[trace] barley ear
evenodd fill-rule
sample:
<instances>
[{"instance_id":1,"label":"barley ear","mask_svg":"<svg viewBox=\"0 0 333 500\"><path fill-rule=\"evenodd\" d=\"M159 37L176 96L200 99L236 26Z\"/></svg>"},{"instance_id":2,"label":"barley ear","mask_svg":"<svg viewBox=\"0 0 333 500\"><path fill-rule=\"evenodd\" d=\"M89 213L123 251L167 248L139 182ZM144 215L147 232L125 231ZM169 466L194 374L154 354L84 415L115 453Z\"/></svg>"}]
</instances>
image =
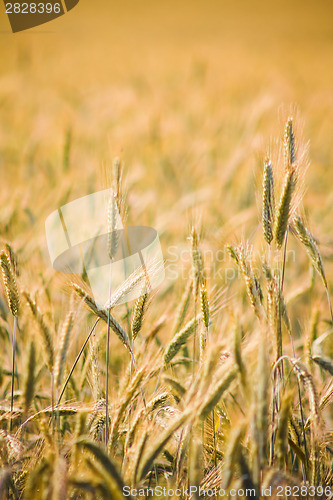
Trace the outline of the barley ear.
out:
<instances>
[{"instance_id":1,"label":"barley ear","mask_svg":"<svg viewBox=\"0 0 333 500\"><path fill-rule=\"evenodd\" d=\"M218 380L212 385L198 411L198 415L201 419L205 419L209 415L216 405L223 394L229 387L235 378L237 374L237 369L231 369L226 375Z\"/></svg>"},{"instance_id":2,"label":"barley ear","mask_svg":"<svg viewBox=\"0 0 333 500\"><path fill-rule=\"evenodd\" d=\"M179 351L183 345L185 345L188 339L195 330L198 324L198 319L194 318L188 322L184 328L174 336L169 344L166 349L164 356L164 360L165 364L169 364L171 361Z\"/></svg>"},{"instance_id":3,"label":"barley ear","mask_svg":"<svg viewBox=\"0 0 333 500\"><path fill-rule=\"evenodd\" d=\"M263 199L262 218L263 232L266 242L270 245L273 239L274 208L275 203L274 198L274 186L273 173L271 164L270 160L266 158L264 167L263 186Z\"/></svg>"},{"instance_id":4,"label":"barley ear","mask_svg":"<svg viewBox=\"0 0 333 500\"><path fill-rule=\"evenodd\" d=\"M147 308L148 304L149 293L145 284L144 287L139 298L137 300L134 308L133 317L131 328L133 341L134 341L141 330L143 321L143 318Z\"/></svg>"},{"instance_id":5,"label":"barley ear","mask_svg":"<svg viewBox=\"0 0 333 500\"><path fill-rule=\"evenodd\" d=\"M193 281L189 280L181 298L177 309L174 326L173 329L174 333L178 332L179 330L182 326L186 316L189 307L191 295L192 295Z\"/></svg>"},{"instance_id":6,"label":"barley ear","mask_svg":"<svg viewBox=\"0 0 333 500\"><path fill-rule=\"evenodd\" d=\"M193 292L194 298L198 297L199 289L200 285L204 279L203 269L203 265L201 251L199 245L199 235L195 227L192 227L191 236L190 235L191 245L192 272Z\"/></svg>"},{"instance_id":7,"label":"barley ear","mask_svg":"<svg viewBox=\"0 0 333 500\"><path fill-rule=\"evenodd\" d=\"M55 362L55 367L54 376L57 388L59 387L62 381L65 367L70 338L71 331L74 325L74 313L70 312L67 316L61 330L60 337L60 341L58 353Z\"/></svg>"},{"instance_id":8,"label":"barley ear","mask_svg":"<svg viewBox=\"0 0 333 500\"><path fill-rule=\"evenodd\" d=\"M290 214L291 206L292 195L295 188L295 169L292 167L290 167L287 172L284 183L284 185L281 196L277 211L275 222L274 233L274 237L278 248L281 248L288 226Z\"/></svg>"},{"instance_id":9,"label":"barley ear","mask_svg":"<svg viewBox=\"0 0 333 500\"><path fill-rule=\"evenodd\" d=\"M202 285L201 288L201 305L202 317L204 325L207 331L208 331L209 327L209 315L210 317L209 310L209 304L207 291L206 286Z\"/></svg>"},{"instance_id":10,"label":"barley ear","mask_svg":"<svg viewBox=\"0 0 333 500\"><path fill-rule=\"evenodd\" d=\"M287 121L285 130L284 139L284 145L285 163L287 168L294 164L296 160L296 154L295 141L293 127L293 122L291 117Z\"/></svg>"},{"instance_id":11,"label":"barley ear","mask_svg":"<svg viewBox=\"0 0 333 500\"><path fill-rule=\"evenodd\" d=\"M304 225L301 218L299 216L294 219L294 224L298 237L301 242L305 247L308 254L315 268L321 277L325 287L327 288L327 281L322 260L320 252L316 242L313 236L310 232Z\"/></svg>"},{"instance_id":12,"label":"barley ear","mask_svg":"<svg viewBox=\"0 0 333 500\"><path fill-rule=\"evenodd\" d=\"M3 250L0 255L0 263L1 267L4 286L7 297L9 307L12 314L15 318L18 314L19 308L19 296L17 288L16 280L14 274L10 261L8 254Z\"/></svg>"},{"instance_id":13,"label":"barley ear","mask_svg":"<svg viewBox=\"0 0 333 500\"><path fill-rule=\"evenodd\" d=\"M109 200L108 209L108 235L107 244L108 254L111 261L115 256L117 252L119 244L119 233L117 229L117 220L118 210L117 205L115 199L113 195L111 195Z\"/></svg>"}]
</instances>

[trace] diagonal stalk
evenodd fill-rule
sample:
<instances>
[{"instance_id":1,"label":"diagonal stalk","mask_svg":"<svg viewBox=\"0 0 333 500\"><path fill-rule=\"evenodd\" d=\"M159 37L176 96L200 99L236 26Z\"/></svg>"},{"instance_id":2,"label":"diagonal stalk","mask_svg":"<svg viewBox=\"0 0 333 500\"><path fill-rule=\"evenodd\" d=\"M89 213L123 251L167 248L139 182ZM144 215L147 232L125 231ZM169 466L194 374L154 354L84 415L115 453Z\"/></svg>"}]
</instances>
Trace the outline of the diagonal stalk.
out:
<instances>
[{"instance_id":1,"label":"diagonal stalk","mask_svg":"<svg viewBox=\"0 0 333 500\"><path fill-rule=\"evenodd\" d=\"M101 318L97 318L90 331L79 352L76 358L67 378L65 382L61 392L58 398L57 405L58 406L59 405L67 386L75 368L85 348L95 329L100 319Z\"/></svg>"}]
</instances>

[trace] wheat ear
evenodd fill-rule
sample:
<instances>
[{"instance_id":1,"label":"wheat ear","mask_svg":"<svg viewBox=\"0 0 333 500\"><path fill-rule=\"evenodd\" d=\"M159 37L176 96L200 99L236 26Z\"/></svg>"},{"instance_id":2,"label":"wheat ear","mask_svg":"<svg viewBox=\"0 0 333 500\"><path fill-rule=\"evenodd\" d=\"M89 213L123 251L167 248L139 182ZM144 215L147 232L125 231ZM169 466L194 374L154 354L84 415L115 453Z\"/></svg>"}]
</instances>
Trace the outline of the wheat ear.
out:
<instances>
[{"instance_id":1,"label":"wheat ear","mask_svg":"<svg viewBox=\"0 0 333 500\"><path fill-rule=\"evenodd\" d=\"M295 188L295 170L293 167L289 167L285 178L284 185L281 196L277 211L274 230L274 237L278 248L281 248L288 226L290 214L291 206L292 195Z\"/></svg>"},{"instance_id":2,"label":"wheat ear","mask_svg":"<svg viewBox=\"0 0 333 500\"><path fill-rule=\"evenodd\" d=\"M263 232L266 242L270 245L273 239L274 210L275 206L274 193L274 184L272 166L270 161L267 157L264 165L263 188L263 199L262 218Z\"/></svg>"},{"instance_id":3,"label":"wheat ear","mask_svg":"<svg viewBox=\"0 0 333 500\"><path fill-rule=\"evenodd\" d=\"M16 341L17 319L18 314L19 310L19 296L16 283L15 277L11 266L10 259L6 252L2 251L0 255L0 262L2 273L3 281L8 302L9 307L14 319L13 333L12 340L12 363L11 386L11 413L13 412L14 390L15 357L16 353ZM12 418L10 421L10 431L12 426Z\"/></svg>"}]
</instances>

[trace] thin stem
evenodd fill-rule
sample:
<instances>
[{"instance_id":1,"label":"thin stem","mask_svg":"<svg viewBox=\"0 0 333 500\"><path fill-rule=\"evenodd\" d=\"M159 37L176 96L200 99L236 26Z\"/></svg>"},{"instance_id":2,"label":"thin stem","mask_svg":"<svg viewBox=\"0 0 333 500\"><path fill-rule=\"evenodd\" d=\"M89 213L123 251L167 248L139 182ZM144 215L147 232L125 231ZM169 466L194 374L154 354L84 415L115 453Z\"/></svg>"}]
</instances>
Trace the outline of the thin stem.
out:
<instances>
[{"instance_id":1,"label":"thin stem","mask_svg":"<svg viewBox=\"0 0 333 500\"><path fill-rule=\"evenodd\" d=\"M53 369L50 373L51 379L51 405L52 409L51 413L52 431L52 435L54 435L55 428L54 423L54 378Z\"/></svg>"},{"instance_id":2,"label":"thin stem","mask_svg":"<svg viewBox=\"0 0 333 500\"><path fill-rule=\"evenodd\" d=\"M301 395L301 391L299 381L297 377L298 395L300 407L301 423L304 442L304 450L306 459L306 463L308 457L306 440L304 424L304 415ZM283 259L282 273L281 284L281 297L282 295L285 275L287 243L289 231L288 227L285 236L284 248ZM293 339L290 333L290 338L294 359L296 356ZM302 462L302 468L303 478L306 482L306 471ZM283 379L284 383L284 372L283 361L281 364L281 372ZM332 311L331 306L330 300L329 298L330 311ZM333 318L333 313L331 317Z\"/></svg>"},{"instance_id":3,"label":"thin stem","mask_svg":"<svg viewBox=\"0 0 333 500\"><path fill-rule=\"evenodd\" d=\"M287 229L286 231L284 244L283 257L282 273L281 280L281 294L282 296L284 281L285 275L286 259L287 243L289 230Z\"/></svg>"},{"instance_id":4,"label":"thin stem","mask_svg":"<svg viewBox=\"0 0 333 500\"><path fill-rule=\"evenodd\" d=\"M328 302L330 313L331 319L332 325L333 323L333 313L332 304L329 292L328 285L325 286Z\"/></svg>"},{"instance_id":5,"label":"thin stem","mask_svg":"<svg viewBox=\"0 0 333 500\"><path fill-rule=\"evenodd\" d=\"M193 352L192 371L192 381L194 380L195 372L196 351L196 340L197 326L196 324L194 329L193 336ZM196 292L195 296L194 315L195 319L197 316L197 305L198 295Z\"/></svg>"},{"instance_id":6,"label":"thin stem","mask_svg":"<svg viewBox=\"0 0 333 500\"><path fill-rule=\"evenodd\" d=\"M107 339L106 348L106 391L105 389L106 408L105 417L106 415L105 428L105 446L107 447L109 435L109 359L110 337L110 306L108 309ZM111 304L112 279L112 259L110 265L110 272L109 295L109 303Z\"/></svg>"},{"instance_id":7,"label":"thin stem","mask_svg":"<svg viewBox=\"0 0 333 500\"><path fill-rule=\"evenodd\" d=\"M58 398L57 405L58 406L59 405L70 379L77 364L88 342L94 331L96 326L100 319L101 318L97 318L88 335L79 352L76 358L67 378L65 382L61 392Z\"/></svg>"},{"instance_id":8,"label":"thin stem","mask_svg":"<svg viewBox=\"0 0 333 500\"><path fill-rule=\"evenodd\" d=\"M308 462L308 454L306 441L305 426L304 412L303 409L300 384L298 377L296 377L298 390L298 394L300 409L301 421L302 431L304 442L304 450L306 461L306 465ZM290 339L293 353L293 357L296 358L296 354L293 339L291 333L290 334ZM302 473L304 482L306 482L307 478L306 472L303 461L301 464L302 468Z\"/></svg>"},{"instance_id":9,"label":"thin stem","mask_svg":"<svg viewBox=\"0 0 333 500\"><path fill-rule=\"evenodd\" d=\"M10 404L11 415L13 412L14 390L15 367L16 346L16 340L17 320L17 316L14 316L14 325L13 329L12 346L12 367L11 388L11 406ZM10 432L12 429L12 417L10 420Z\"/></svg>"},{"instance_id":10,"label":"thin stem","mask_svg":"<svg viewBox=\"0 0 333 500\"><path fill-rule=\"evenodd\" d=\"M212 411L212 423L213 433L214 451L214 461L215 469L217 466L217 456L216 441L215 424L215 419L214 408Z\"/></svg>"}]
</instances>

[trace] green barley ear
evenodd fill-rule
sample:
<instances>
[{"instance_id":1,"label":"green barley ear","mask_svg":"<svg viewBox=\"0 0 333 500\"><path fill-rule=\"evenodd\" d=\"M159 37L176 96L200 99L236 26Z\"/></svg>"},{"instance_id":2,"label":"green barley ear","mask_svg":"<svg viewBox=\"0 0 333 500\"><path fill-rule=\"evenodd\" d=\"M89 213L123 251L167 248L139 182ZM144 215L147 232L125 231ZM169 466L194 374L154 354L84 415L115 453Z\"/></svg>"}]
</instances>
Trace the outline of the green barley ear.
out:
<instances>
[{"instance_id":1,"label":"green barley ear","mask_svg":"<svg viewBox=\"0 0 333 500\"><path fill-rule=\"evenodd\" d=\"M143 318L147 308L148 304L149 292L145 284L141 295L136 302L134 309L133 316L132 325L131 330L132 328L132 337L134 341L141 330L143 321Z\"/></svg>"},{"instance_id":2,"label":"green barley ear","mask_svg":"<svg viewBox=\"0 0 333 500\"><path fill-rule=\"evenodd\" d=\"M301 242L305 247L308 254L315 268L321 277L325 287L327 288L327 281L322 260L320 252L316 242L313 236L310 232L304 225L300 217L296 217L294 220L294 224L298 237Z\"/></svg>"},{"instance_id":3,"label":"green barley ear","mask_svg":"<svg viewBox=\"0 0 333 500\"><path fill-rule=\"evenodd\" d=\"M17 317L19 310L19 296L16 282L13 270L10 261L8 254L3 250L0 255L0 263L2 272L3 282L5 290L7 297L9 307L11 312L14 317Z\"/></svg>"},{"instance_id":4,"label":"green barley ear","mask_svg":"<svg viewBox=\"0 0 333 500\"><path fill-rule=\"evenodd\" d=\"M285 130L284 139L284 145L285 163L287 168L294 164L296 160L296 154L295 141L293 129L293 122L291 117L287 121Z\"/></svg>"},{"instance_id":5,"label":"green barley ear","mask_svg":"<svg viewBox=\"0 0 333 500\"><path fill-rule=\"evenodd\" d=\"M264 275L265 277L268 282L272 280L273 278L272 271L270 267L267 263L268 262L263 262L263 266L262 264Z\"/></svg>"},{"instance_id":6,"label":"green barley ear","mask_svg":"<svg viewBox=\"0 0 333 500\"><path fill-rule=\"evenodd\" d=\"M296 182L295 177L296 176L294 167L289 167L285 178L284 185L281 196L277 211L274 230L274 237L278 248L281 248L288 226L290 214L291 206L292 195L294 191Z\"/></svg>"},{"instance_id":7,"label":"green barley ear","mask_svg":"<svg viewBox=\"0 0 333 500\"><path fill-rule=\"evenodd\" d=\"M239 265L239 260L238 256L237 249L231 245L227 245L227 250L231 258Z\"/></svg>"},{"instance_id":8,"label":"green barley ear","mask_svg":"<svg viewBox=\"0 0 333 500\"><path fill-rule=\"evenodd\" d=\"M271 164L270 160L266 158L264 167L263 184L263 201L262 218L263 232L266 242L270 245L273 239L274 208L275 204L274 197L274 186L273 173Z\"/></svg>"},{"instance_id":9,"label":"green barley ear","mask_svg":"<svg viewBox=\"0 0 333 500\"><path fill-rule=\"evenodd\" d=\"M24 394L24 412L26 416L28 412L34 397L35 379L35 372L36 360L35 345L33 341L30 344L29 352L28 365L28 369L25 383Z\"/></svg>"}]
</instances>

